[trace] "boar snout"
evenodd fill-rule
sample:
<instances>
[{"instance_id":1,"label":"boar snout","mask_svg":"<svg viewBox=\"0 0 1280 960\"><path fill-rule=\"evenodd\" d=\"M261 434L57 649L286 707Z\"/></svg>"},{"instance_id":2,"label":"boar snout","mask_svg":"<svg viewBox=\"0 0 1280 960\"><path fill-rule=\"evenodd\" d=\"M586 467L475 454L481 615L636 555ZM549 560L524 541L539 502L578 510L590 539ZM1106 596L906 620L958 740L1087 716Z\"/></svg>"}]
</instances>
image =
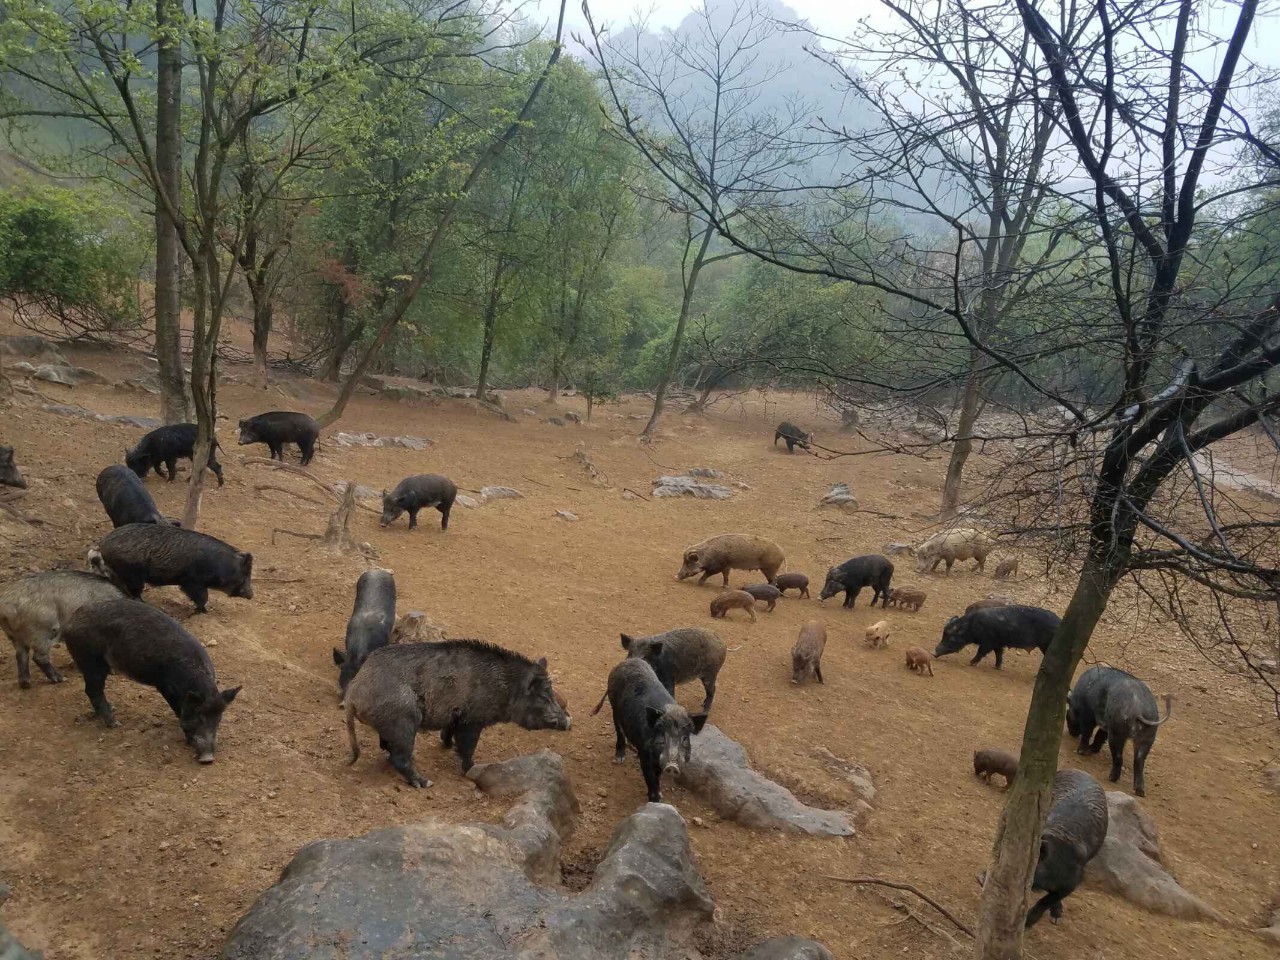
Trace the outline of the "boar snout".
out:
<instances>
[{"instance_id":1,"label":"boar snout","mask_svg":"<svg viewBox=\"0 0 1280 960\"><path fill-rule=\"evenodd\" d=\"M201 752L197 757L197 761L202 764L210 764L214 762L214 753L211 751Z\"/></svg>"}]
</instances>

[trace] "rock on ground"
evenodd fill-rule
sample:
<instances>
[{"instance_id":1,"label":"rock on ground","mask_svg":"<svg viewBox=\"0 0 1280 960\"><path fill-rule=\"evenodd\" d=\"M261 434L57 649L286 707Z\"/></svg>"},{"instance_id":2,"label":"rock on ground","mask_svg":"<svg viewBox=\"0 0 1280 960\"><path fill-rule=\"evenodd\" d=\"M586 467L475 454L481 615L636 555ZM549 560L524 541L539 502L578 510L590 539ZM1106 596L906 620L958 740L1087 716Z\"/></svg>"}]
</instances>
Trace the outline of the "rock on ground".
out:
<instances>
[{"instance_id":1,"label":"rock on ground","mask_svg":"<svg viewBox=\"0 0 1280 960\"><path fill-rule=\"evenodd\" d=\"M833 775L849 784L855 796L853 808L859 821L863 815L870 811L876 796L876 791L870 771L862 765L838 756L820 745L813 750L813 755L821 761Z\"/></svg>"},{"instance_id":2,"label":"rock on ground","mask_svg":"<svg viewBox=\"0 0 1280 960\"><path fill-rule=\"evenodd\" d=\"M362 500L381 500L381 494L379 491L367 486L356 484L356 498ZM345 481L338 481L331 486L334 493L341 497L345 494L348 483Z\"/></svg>"},{"instance_id":3,"label":"rock on ground","mask_svg":"<svg viewBox=\"0 0 1280 960\"><path fill-rule=\"evenodd\" d=\"M697 467L686 470L686 476L708 479L722 479L726 476L722 471L712 468Z\"/></svg>"},{"instance_id":4,"label":"rock on ground","mask_svg":"<svg viewBox=\"0 0 1280 960\"><path fill-rule=\"evenodd\" d=\"M571 511L563 510L556 510L555 513L556 517L571 522L576 521L580 518Z\"/></svg>"},{"instance_id":5,"label":"rock on ground","mask_svg":"<svg viewBox=\"0 0 1280 960\"><path fill-rule=\"evenodd\" d=\"M690 476L662 476L653 481L652 495L656 498L680 497L685 496L703 499L725 500L733 496L733 490L726 486L701 482Z\"/></svg>"},{"instance_id":6,"label":"rock on ground","mask_svg":"<svg viewBox=\"0 0 1280 960\"><path fill-rule=\"evenodd\" d=\"M369 432L355 434L339 432L328 437L327 441L339 447L359 446L384 448L391 447L404 448L417 451L423 451L434 442L430 439L410 436L403 436L381 437Z\"/></svg>"},{"instance_id":7,"label":"rock on ground","mask_svg":"<svg viewBox=\"0 0 1280 960\"><path fill-rule=\"evenodd\" d=\"M480 502L469 496L460 493L456 497L455 502L458 503L467 508L472 509L476 508L480 506Z\"/></svg>"},{"instance_id":8,"label":"rock on ground","mask_svg":"<svg viewBox=\"0 0 1280 960\"><path fill-rule=\"evenodd\" d=\"M69 416L92 421L125 425L147 430L153 429L161 425L161 421L157 418L120 415L105 415L96 413L79 406L62 404L51 404L47 403L41 405L40 410L58 415Z\"/></svg>"},{"instance_id":9,"label":"rock on ground","mask_svg":"<svg viewBox=\"0 0 1280 960\"><path fill-rule=\"evenodd\" d=\"M785 936L762 942L741 955L737 960L834 960L833 955L825 946L814 941L794 936Z\"/></svg>"},{"instance_id":10,"label":"rock on ground","mask_svg":"<svg viewBox=\"0 0 1280 960\"><path fill-rule=\"evenodd\" d=\"M578 805L559 757L544 750L535 756L474 767L471 776L481 790L495 796L521 796L501 825L426 823L375 831L355 839L319 841L304 847L234 928L220 955L225 960L371 960L393 956L401 960L534 960L624 960L635 957L697 956L685 947L696 928L710 921L715 906L694 864L685 824L673 807L650 803L620 823L588 889L573 898L540 883L557 879L559 841L571 831Z\"/></svg>"},{"instance_id":11,"label":"rock on ground","mask_svg":"<svg viewBox=\"0 0 1280 960\"><path fill-rule=\"evenodd\" d=\"M691 759L681 767L677 782L706 799L722 817L752 828L823 837L846 837L855 835L855 827L849 815L842 811L830 811L808 806L797 799L790 791L752 769L745 749L713 725L708 725L693 740Z\"/></svg>"},{"instance_id":12,"label":"rock on ground","mask_svg":"<svg viewBox=\"0 0 1280 960\"><path fill-rule=\"evenodd\" d=\"M522 498L523 494L513 488L502 486L487 486L480 489L480 499L482 503L492 500L511 498Z\"/></svg>"},{"instance_id":13,"label":"rock on ground","mask_svg":"<svg viewBox=\"0 0 1280 960\"><path fill-rule=\"evenodd\" d=\"M837 483L819 500L819 507L833 506L848 510L858 510L858 502L851 492L847 483Z\"/></svg>"},{"instance_id":14,"label":"rock on ground","mask_svg":"<svg viewBox=\"0 0 1280 960\"><path fill-rule=\"evenodd\" d=\"M57 346L38 336L32 335L0 336L0 356L12 356L38 360L39 362L65 365L69 362Z\"/></svg>"},{"instance_id":15,"label":"rock on ground","mask_svg":"<svg viewBox=\"0 0 1280 960\"><path fill-rule=\"evenodd\" d=\"M1108 831L1102 849L1086 868L1086 879L1152 912L1193 920L1210 920L1223 923L1228 922L1222 914L1187 891L1164 869L1156 823L1132 796L1117 790L1106 793L1109 819Z\"/></svg>"},{"instance_id":16,"label":"rock on ground","mask_svg":"<svg viewBox=\"0 0 1280 960\"><path fill-rule=\"evenodd\" d=\"M1273 897L1271 905L1270 926L1258 929L1255 932L1262 937L1273 942L1280 943L1280 892Z\"/></svg>"}]
</instances>

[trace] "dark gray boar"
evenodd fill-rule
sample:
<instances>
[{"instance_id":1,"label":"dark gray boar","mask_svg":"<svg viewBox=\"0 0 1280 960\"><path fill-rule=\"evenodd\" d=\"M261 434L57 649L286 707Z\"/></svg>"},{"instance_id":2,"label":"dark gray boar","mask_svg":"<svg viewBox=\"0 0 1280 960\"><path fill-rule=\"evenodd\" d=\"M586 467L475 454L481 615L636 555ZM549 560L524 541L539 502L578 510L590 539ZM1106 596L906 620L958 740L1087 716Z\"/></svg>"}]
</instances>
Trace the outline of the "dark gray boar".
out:
<instances>
[{"instance_id":1,"label":"dark gray boar","mask_svg":"<svg viewBox=\"0 0 1280 960\"><path fill-rule=\"evenodd\" d=\"M784 440L789 454L794 454L794 447L799 446L803 449L808 450L813 439L813 434L804 432L801 428L784 420L776 429L773 444L776 448L779 439Z\"/></svg>"},{"instance_id":2,"label":"dark gray boar","mask_svg":"<svg viewBox=\"0 0 1280 960\"><path fill-rule=\"evenodd\" d=\"M755 584L741 587L742 591L748 593L758 601L767 602L766 612L773 612L777 601L781 596L781 589L771 584Z\"/></svg>"},{"instance_id":3,"label":"dark gray boar","mask_svg":"<svg viewBox=\"0 0 1280 960\"><path fill-rule=\"evenodd\" d=\"M301 453L301 464L305 466L311 462L320 430L319 426L313 418L303 413L280 411L272 411L239 421L239 445L265 443L269 447L271 459L283 460L283 444L296 443Z\"/></svg>"},{"instance_id":4,"label":"dark gray boar","mask_svg":"<svg viewBox=\"0 0 1280 960\"><path fill-rule=\"evenodd\" d=\"M636 637L621 633L621 645L631 658L643 659L651 665L663 686L674 697L676 684L700 680L704 689L703 713L708 713L714 700L718 674L724 663L727 651L725 644L713 631L698 627L676 628L653 636ZM605 700L603 696L592 715L598 713Z\"/></svg>"},{"instance_id":5,"label":"dark gray boar","mask_svg":"<svg viewBox=\"0 0 1280 960\"><path fill-rule=\"evenodd\" d=\"M26 480L16 465L13 447L0 445L0 486L9 486L21 489L26 489L28 485Z\"/></svg>"},{"instance_id":6,"label":"dark gray boar","mask_svg":"<svg viewBox=\"0 0 1280 960\"><path fill-rule=\"evenodd\" d=\"M809 579L804 573L792 572L777 575L773 583L783 595L790 589L798 589L800 598L809 598Z\"/></svg>"},{"instance_id":7,"label":"dark gray boar","mask_svg":"<svg viewBox=\"0 0 1280 960\"><path fill-rule=\"evenodd\" d=\"M130 524L115 529L101 540L98 548L89 552L89 561L95 572L111 577L133 598L140 597L144 586L177 585L194 604L198 613L205 613L210 587L233 597L252 599L252 555L238 551L230 545L212 536L167 525Z\"/></svg>"},{"instance_id":8,"label":"dark gray boar","mask_svg":"<svg viewBox=\"0 0 1280 960\"><path fill-rule=\"evenodd\" d=\"M14 644L20 688L26 689L31 686L29 660L33 658L50 682L58 683L66 679L52 664L49 656L52 645L60 639L65 625L81 607L124 598L122 591L108 580L90 573L70 571L54 571L31 575L0 584L0 628Z\"/></svg>"},{"instance_id":9,"label":"dark gray boar","mask_svg":"<svg viewBox=\"0 0 1280 960\"><path fill-rule=\"evenodd\" d=\"M116 464L102 470L96 480L97 495L113 525L117 528L131 523L148 524L168 524L168 520L161 515L153 499L135 473L127 467Z\"/></svg>"},{"instance_id":10,"label":"dark gray boar","mask_svg":"<svg viewBox=\"0 0 1280 960\"><path fill-rule=\"evenodd\" d=\"M850 559L828 570L820 598L824 601L840 592L845 591L844 608L853 608L860 590L868 586L873 589L872 608L878 598L883 608L888 600L894 568L893 563L882 555L865 555Z\"/></svg>"},{"instance_id":11,"label":"dark gray boar","mask_svg":"<svg viewBox=\"0 0 1280 960\"><path fill-rule=\"evenodd\" d=\"M418 510L432 506L441 513L441 530L447 530L451 510L457 495L457 486L446 477L434 474L409 476L397 484L392 494L382 491L382 509L381 526L387 527L404 512L408 511L410 531L416 527Z\"/></svg>"},{"instance_id":12,"label":"dark gray boar","mask_svg":"<svg viewBox=\"0 0 1280 960\"><path fill-rule=\"evenodd\" d=\"M350 683L370 653L389 643L396 620L396 587L392 570L374 569L365 572L358 578L353 611L347 625L344 650L333 649L333 661L339 668L339 688L344 695Z\"/></svg>"},{"instance_id":13,"label":"dark gray boar","mask_svg":"<svg viewBox=\"0 0 1280 960\"><path fill-rule=\"evenodd\" d=\"M1166 714L1160 719L1157 700L1145 682L1122 670L1099 665L1086 670L1076 682L1069 696L1066 722L1070 735L1079 739L1077 753L1098 753L1105 741L1110 743L1112 762L1110 782L1118 781L1122 772L1124 746L1129 739L1133 740L1133 764L1134 794L1145 797L1145 761L1155 741L1158 729L1171 715L1172 696L1165 694ZM1096 727L1098 735L1090 741Z\"/></svg>"},{"instance_id":14,"label":"dark gray boar","mask_svg":"<svg viewBox=\"0 0 1280 960\"><path fill-rule=\"evenodd\" d=\"M1055 923L1062 917L1062 901L1083 882L1086 864L1101 850L1108 828L1108 810L1105 794L1099 783L1086 772L1068 769L1059 771L1055 777L1050 808L1041 833L1039 856L1031 889L1046 893L1028 912L1024 926L1029 928L1039 921L1047 909Z\"/></svg>"},{"instance_id":15,"label":"dark gray boar","mask_svg":"<svg viewBox=\"0 0 1280 960\"><path fill-rule=\"evenodd\" d=\"M629 657L614 667L609 674L607 689L616 735L614 763L624 763L626 745L629 741L639 757L649 802L662 803L660 781L663 773L678 774L681 761L687 762L691 754L690 736L700 733L708 716L704 713L690 716L665 689L647 660Z\"/></svg>"},{"instance_id":16,"label":"dark gray boar","mask_svg":"<svg viewBox=\"0 0 1280 960\"><path fill-rule=\"evenodd\" d=\"M1058 628L1061 619L1053 612L1038 607L1019 605L1006 605L992 608L980 609L949 619L933 656L940 657L957 652L970 644L976 644L978 649L969 665L974 666L990 653L995 653L995 669L1002 669L1004 649L1008 648L1046 651Z\"/></svg>"},{"instance_id":17,"label":"dark gray boar","mask_svg":"<svg viewBox=\"0 0 1280 960\"><path fill-rule=\"evenodd\" d=\"M122 599L80 608L65 627L65 642L84 678L85 690L96 713L108 727L118 726L112 707L105 697L105 681L112 671L158 690L177 717L187 742L192 746L200 763L213 763L218 728L226 707L235 699L241 687L218 691L212 662L202 644L173 619L156 608L136 600Z\"/></svg>"},{"instance_id":18,"label":"dark gray boar","mask_svg":"<svg viewBox=\"0 0 1280 960\"><path fill-rule=\"evenodd\" d=\"M798 684L813 675L819 683L825 683L821 672L820 665L827 638L825 624L819 620L811 620L802 627L792 651L792 683Z\"/></svg>"},{"instance_id":19,"label":"dark gray boar","mask_svg":"<svg viewBox=\"0 0 1280 960\"><path fill-rule=\"evenodd\" d=\"M375 728L394 768L415 788L432 785L414 769L413 754L417 730L440 730L444 746L456 745L464 774L472 767L475 750L484 727L500 723L514 723L528 730L550 729L570 730L571 718L558 701L543 658L535 663L519 654L479 640L456 639L430 643L406 643L381 647L372 653L348 686L344 703L352 764L360 755L355 720Z\"/></svg>"},{"instance_id":20,"label":"dark gray boar","mask_svg":"<svg viewBox=\"0 0 1280 960\"><path fill-rule=\"evenodd\" d=\"M136 446L125 453L125 463L140 479L145 477L152 470L164 478L166 474L161 469L162 464L167 467L167 480L171 482L176 478L176 464L179 459L194 460L194 449L197 437L197 426L192 423L179 423L160 427L146 434ZM207 466L216 476L219 488L224 485L222 468L217 459L218 444L214 437Z\"/></svg>"}]
</instances>

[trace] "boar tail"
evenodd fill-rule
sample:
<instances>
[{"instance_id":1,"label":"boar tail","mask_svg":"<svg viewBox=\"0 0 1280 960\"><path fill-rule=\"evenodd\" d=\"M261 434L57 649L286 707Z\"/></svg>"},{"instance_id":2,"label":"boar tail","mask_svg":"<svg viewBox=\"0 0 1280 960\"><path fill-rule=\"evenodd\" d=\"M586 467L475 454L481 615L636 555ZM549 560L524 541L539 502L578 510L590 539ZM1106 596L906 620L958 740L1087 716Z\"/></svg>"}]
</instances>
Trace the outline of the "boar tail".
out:
<instances>
[{"instance_id":1,"label":"boar tail","mask_svg":"<svg viewBox=\"0 0 1280 960\"><path fill-rule=\"evenodd\" d=\"M608 694L606 689L605 693L601 698L599 702L593 710L590 715L594 716L599 713L603 706Z\"/></svg>"},{"instance_id":2,"label":"boar tail","mask_svg":"<svg viewBox=\"0 0 1280 960\"><path fill-rule=\"evenodd\" d=\"M343 705L345 706L346 724L351 753L349 761L349 765L354 764L358 759L360 755L360 751L355 724L356 720L354 707L349 700Z\"/></svg>"},{"instance_id":3,"label":"boar tail","mask_svg":"<svg viewBox=\"0 0 1280 960\"><path fill-rule=\"evenodd\" d=\"M1172 709L1172 695L1167 693L1164 695L1166 713L1164 717L1155 721L1151 721L1141 717L1137 718L1139 723L1149 727L1157 727L1170 720Z\"/></svg>"}]
</instances>

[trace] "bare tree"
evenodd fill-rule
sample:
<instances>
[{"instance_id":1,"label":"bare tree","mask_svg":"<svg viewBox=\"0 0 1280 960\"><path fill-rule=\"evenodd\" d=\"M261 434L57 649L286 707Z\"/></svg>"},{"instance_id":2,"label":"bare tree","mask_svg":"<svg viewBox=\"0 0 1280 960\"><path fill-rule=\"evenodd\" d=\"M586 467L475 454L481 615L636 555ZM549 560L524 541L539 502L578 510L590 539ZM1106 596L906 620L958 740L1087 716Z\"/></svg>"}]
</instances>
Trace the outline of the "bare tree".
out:
<instances>
[{"instance_id":1,"label":"bare tree","mask_svg":"<svg viewBox=\"0 0 1280 960\"><path fill-rule=\"evenodd\" d=\"M181 246L175 214L181 211L182 180L183 170L181 116L183 54L182 7L180 0L156 0L155 13L156 55L155 164L157 177L174 203L154 202L155 256L155 300L154 347L158 363L162 420L167 424L186 422L191 416L182 358L181 327Z\"/></svg>"},{"instance_id":2,"label":"bare tree","mask_svg":"<svg viewBox=\"0 0 1280 960\"><path fill-rule=\"evenodd\" d=\"M785 136L804 116L803 104L793 104L785 111L762 110L758 101L787 64L768 61L764 55L781 30L752 0L737 0L731 6L702 2L678 31L657 41L640 23L634 24L625 41L607 41L604 28L596 25L585 3L593 57L601 69L614 111L611 121L618 136L633 144L669 189L660 201L683 219L684 239L681 261L681 301L668 357L655 394L654 408L642 435L651 437L662 415L667 391L676 371L700 275L708 265L739 254L737 250L713 250L717 223L732 223L745 205L793 164L803 162L807 155L803 146Z\"/></svg>"}]
</instances>

